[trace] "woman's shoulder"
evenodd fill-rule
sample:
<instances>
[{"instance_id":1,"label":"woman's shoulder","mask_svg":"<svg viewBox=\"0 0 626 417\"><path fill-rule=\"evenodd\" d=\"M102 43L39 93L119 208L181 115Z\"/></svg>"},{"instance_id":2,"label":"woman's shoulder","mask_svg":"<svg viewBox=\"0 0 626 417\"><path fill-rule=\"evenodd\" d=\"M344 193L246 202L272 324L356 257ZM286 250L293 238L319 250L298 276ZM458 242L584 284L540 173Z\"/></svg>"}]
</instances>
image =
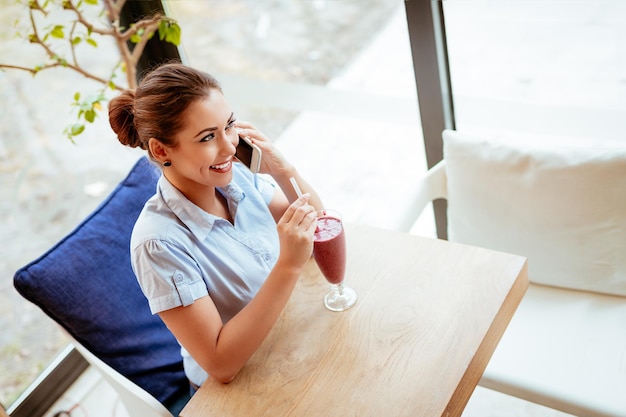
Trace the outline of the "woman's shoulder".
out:
<instances>
[{"instance_id":1,"label":"woman's shoulder","mask_svg":"<svg viewBox=\"0 0 626 417\"><path fill-rule=\"evenodd\" d=\"M175 243L189 240L189 232L176 215L162 202L157 194L147 201L139 215L133 228L131 239L132 248L149 241L158 241Z\"/></svg>"}]
</instances>

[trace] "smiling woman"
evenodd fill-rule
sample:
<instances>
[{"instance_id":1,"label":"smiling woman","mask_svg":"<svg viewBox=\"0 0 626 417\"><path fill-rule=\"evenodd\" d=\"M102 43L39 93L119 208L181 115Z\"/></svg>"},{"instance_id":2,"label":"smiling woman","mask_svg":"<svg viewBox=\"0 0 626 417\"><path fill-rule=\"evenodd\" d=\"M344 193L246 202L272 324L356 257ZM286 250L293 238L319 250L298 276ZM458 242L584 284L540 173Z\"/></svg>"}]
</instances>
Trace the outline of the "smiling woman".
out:
<instances>
[{"instance_id":1,"label":"smiling woman","mask_svg":"<svg viewBox=\"0 0 626 417\"><path fill-rule=\"evenodd\" d=\"M122 144L145 149L152 160L164 168L155 194L145 205L135 224L130 242L132 266L153 314L158 314L181 344L186 373L193 387L199 387L209 376L226 383L232 380L269 333L285 305L306 262L311 257L317 210L323 207L315 191L277 150L269 139L249 123L236 121L217 81L210 75L181 64L165 64L150 72L134 91L126 91L111 101L109 111L111 126ZM239 134L250 138L265 154L260 170L266 176L257 176L234 160ZM295 178L305 194L299 198L292 189L290 178Z\"/></svg>"}]
</instances>

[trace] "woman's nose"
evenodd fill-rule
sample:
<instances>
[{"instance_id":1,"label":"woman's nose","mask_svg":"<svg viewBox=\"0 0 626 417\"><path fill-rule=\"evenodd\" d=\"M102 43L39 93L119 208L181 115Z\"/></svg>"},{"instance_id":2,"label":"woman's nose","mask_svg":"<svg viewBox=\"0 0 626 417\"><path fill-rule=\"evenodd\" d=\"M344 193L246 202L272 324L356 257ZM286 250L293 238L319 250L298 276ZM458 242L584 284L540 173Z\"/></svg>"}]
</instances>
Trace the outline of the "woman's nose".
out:
<instances>
[{"instance_id":1,"label":"woman's nose","mask_svg":"<svg viewBox=\"0 0 626 417\"><path fill-rule=\"evenodd\" d=\"M221 135L220 146L220 151L225 154L234 154L234 153L236 149L237 139L237 135L233 139L233 135L226 134L222 134L224 135Z\"/></svg>"}]
</instances>

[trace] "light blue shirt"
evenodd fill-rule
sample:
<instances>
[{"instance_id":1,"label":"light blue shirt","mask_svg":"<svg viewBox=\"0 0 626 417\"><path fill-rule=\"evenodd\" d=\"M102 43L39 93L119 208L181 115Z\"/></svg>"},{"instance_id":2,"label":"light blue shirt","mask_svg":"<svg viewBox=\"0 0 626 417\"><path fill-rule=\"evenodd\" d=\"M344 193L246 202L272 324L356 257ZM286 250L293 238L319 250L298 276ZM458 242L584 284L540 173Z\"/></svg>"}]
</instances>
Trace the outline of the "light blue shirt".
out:
<instances>
[{"instance_id":1,"label":"light blue shirt","mask_svg":"<svg viewBox=\"0 0 626 417\"><path fill-rule=\"evenodd\" d=\"M228 186L217 189L226 198L234 226L229 221L207 213L191 202L163 176L158 181L156 194L145 205L134 227L131 239L131 259L133 268L153 314L180 306L188 306L198 299L210 295L224 323L231 319L254 297L275 264L279 253L279 243L276 225L268 207L275 190L274 184L261 175L254 175L239 163L234 163L233 168L233 180ZM181 346L186 374L193 383L200 386L208 376Z\"/></svg>"}]
</instances>

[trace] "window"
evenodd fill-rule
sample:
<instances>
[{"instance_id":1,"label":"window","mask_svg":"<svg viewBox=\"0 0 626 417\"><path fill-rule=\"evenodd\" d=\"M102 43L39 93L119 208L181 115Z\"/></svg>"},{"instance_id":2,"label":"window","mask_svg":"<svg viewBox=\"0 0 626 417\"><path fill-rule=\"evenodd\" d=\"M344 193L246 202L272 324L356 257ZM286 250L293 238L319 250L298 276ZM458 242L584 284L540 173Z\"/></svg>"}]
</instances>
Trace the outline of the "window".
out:
<instances>
[{"instance_id":1,"label":"window","mask_svg":"<svg viewBox=\"0 0 626 417\"><path fill-rule=\"evenodd\" d=\"M626 126L626 3L617 0L533 1L448 0L443 3L457 128L476 131L503 130L596 139L623 139Z\"/></svg>"}]
</instances>

